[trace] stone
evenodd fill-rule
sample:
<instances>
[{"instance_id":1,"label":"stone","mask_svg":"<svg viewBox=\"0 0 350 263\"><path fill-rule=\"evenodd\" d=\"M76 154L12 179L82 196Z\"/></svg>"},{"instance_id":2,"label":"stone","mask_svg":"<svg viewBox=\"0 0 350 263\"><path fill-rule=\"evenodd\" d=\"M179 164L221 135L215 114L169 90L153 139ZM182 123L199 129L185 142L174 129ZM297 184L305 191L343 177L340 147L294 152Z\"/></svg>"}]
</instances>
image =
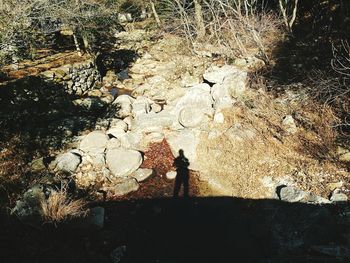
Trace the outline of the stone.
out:
<instances>
[{"instance_id":1,"label":"stone","mask_svg":"<svg viewBox=\"0 0 350 263\"><path fill-rule=\"evenodd\" d=\"M290 202L299 202L306 198L308 195L308 193L297 188L290 186L282 186L280 189L279 196L280 200Z\"/></svg>"},{"instance_id":2,"label":"stone","mask_svg":"<svg viewBox=\"0 0 350 263\"><path fill-rule=\"evenodd\" d=\"M338 146L337 150L337 154L340 161L345 162L350 162L350 150L340 146Z\"/></svg>"},{"instance_id":3,"label":"stone","mask_svg":"<svg viewBox=\"0 0 350 263\"><path fill-rule=\"evenodd\" d=\"M122 120L127 124L127 130L129 130L130 131L132 129L131 126L132 128L133 118L130 116L127 117Z\"/></svg>"},{"instance_id":4,"label":"stone","mask_svg":"<svg viewBox=\"0 0 350 263\"><path fill-rule=\"evenodd\" d=\"M99 98L95 97L87 97L89 98L78 99L74 100L73 103L75 105L83 108L84 110L89 111L95 111L103 109L105 107L105 103L102 102Z\"/></svg>"},{"instance_id":5,"label":"stone","mask_svg":"<svg viewBox=\"0 0 350 263\"><path fill-rule=\"evenodd\" d=\"M158 113L163 110L162 109L161 105L154 103L152 104L151 105L151 111L155 113Z\"/></svg>"},{"instance_id":6,"label":"stone","mask_svg":"<svg viewBox=\"0 0 350 263\"><path fill-rule=\"evenodd\" d=\"M215 84L211 89L211 94L215 102L216 102L224 98L231 98L230 92L228 86L226 85L219 84Z\"/></svg>"},{"instance_id":7,"label":"stone","mask_svg":"<svg viewBox=\"0 0 350 263\"><path fill-rule=\"evenodd\" d=\"M119 138L121 142L121 146L126 149L129 149L140 150L140 143L142 138L142 134L138 132L129 132L119 137Z\"/></svg>"},{"instance_id":8,"label":"stone","mask_svg":"<svg viewBox=\"0 0 350 263\"><path fill-rule=\"evenodd\" d=\"M46 169L45 162L44 164L44 159L42 156L41 158L35 159L30 163L30 168L32 172L40 172Z\"/></svg>"},{"instance_id":9,"label":"stone","mask_svg":"<svg viewBox=\"0 0 350 263\"><path fill-rule=\"evenodd\" d=\"M118 119L112 119L110 123L110 128L116 128L122 130L126 132L128 129L128 125L125 121Z\"/></svg>"},{"instance_id":10,"label":"stone","mask_svg":"<svg viewBox=\"0 0 350 263\"><path fill-rule=\"evenodd\" d=\"M140 150L144 152L147 151L149 145L153 143L157 143L162 142L165 138L164 134L159 132L153 132L146 134L142 136L140 143Z\"/></svg>"},{"instance_id":11,"label":"stone","mask_svg":"<svg viewBox=\"0 0 350 263\"><path fill-rule=\"evenodd\" d=\"M195 108L202 111L205 115L212 116L213 114L213 108L212 108L214 103L213 99L210 93L210 86L207 84L200 84L189 89L185 95L179 99L175 106L174 110L174 114L178 116L178 115L182 109L186 107L190 107Z\"/></svg>"},{"instance_id":12,"label":"stone","mask_svg":"<svg viewBox=\"0 0 350 263\"><path fill-rule=\"evenodd\" d=\"M126 133L124 129L116 128L111 128L106 132L107 134L119 139Z\"/></svg>"},{"instance_id":13,"label":"stone","mask_svg":"<svg viewBox=\"0 0 350 263\"><path fill-rule=\"evenodd\" d=\"M330 198L330 201L335 203L338 202L347 202L348 200L348 198L346 194L342 193L341 193L339 189L335 189L332 194Z\"/></svg>"},{"instance_id":14,"label":"stone","mask_svg":"<svg viewBox=\"0 0 350 263\"><path fill-rule=\"evenodd\" d=\"M121 141L119 139L115 138L111 138L108 143L107 145L107 149L111 149L120 148L121 146Z\"/></svg>"},{"instance_id":15,"label":"stone","mask_svg":"<svg viewBox=\"0 0 350 263\"><path fill-rule=\"evenodd\" d=\"M187 106L189 107L185 107L180 111L179 116L179 123L186 128L191 128L199 126L204 119L205 117L204 113L200 109L191 107L192 106Z\"/></svg>"},{"instance_id":16,"label":"stone","mask_svg":"<svg viewBox=\"0 0 350 263\"><path fill-rule=\"evenodd\" d=\"M150 105L149 100L145 97L140 96L142 97L137 97L135 101L133 102L132 107L132 113L134 117L135 117L142 114L146 114L150 112Z\"/></svg>"},{"instance_id":17,"label":"stone","mask_svg":"<svg viewBox=\"0 0 350 263\"><path fill-rule=\"evenodd\" d=\"M208 82L213 84L222 83L223 83L224 79L228 77L236 74L242 72L241 70L236 67L228 65L225 65L220 68L221 67L214 66L206 70L204 74L203 73L203 78Z\"/></svg>"},{"instance_id":18,"label":"stone","mask_svg":"<svg viewBox=\"0 0 350 263\"><path fill-rule=\"evenodd\" d=\"M139 169L132 174L131 177L135 178L138 182L142 182L146 180L151 177L151 176L155 174L154 173L153 169L145 169L141 168Z\"/></svg>"},{"instance_id":19,"label":"stone","mask_svg":"<svg viewBox=\"0 0 350 263\"><path fill-rule=\"evenodd\" d=\"M166 173L166 178L170 180L174 180L175 179L177 175L176 171L170 171Z\"/></svg>"},{"instance_id":20,"label":"stone","mask_svg":"<svg viewBox=\"0 0 350 263\"><path fill-rule=\"evenodd\" d=\"M81 141L79 148L83 151L89 153L103 153L105 150L107 146L109 139L107 135L104 132L100 131L94 131L90 133Z\"/></svg>"},{"instance_id":21,"label":"stone","mask_svg":"<svg viewBox=\"0 0 350 263\"><path fill-rule=\"evenodd\" d=\"M117 196L123 196L130 193L138 190L140 186L139 185L136 179L131 177L127 177L125 178L119 178L115 180L114 179L109 185L104 187L103 190L107 192L108 195Z\"/></svg>"},{"instance_id":22,"label":"stone","mask_svg":"<svg viewBox=\"0 0 350 263\"><path fill-rule=\"evenodd\" d=\"M196 163L197 157L197 147L199 143L200 136L200 132L198 131L187 129L183 129L183 130L166 135L166 138L171 150L173 155L176 157L179 155L179 150L183 149L185 157L189 159L190 164L189 168L193 170L197 170L198 168Z\"/></svg>"},{"instance_id":23,"label":"stone","mask_svg":"<svg viewBox=\"0 0 350 263\"><path fill-rule=\"evenodd\" d=\"M116 177L120 177L127 176L131 174L137 170L140 166L142 162L142 156L140 152L134 150L120 149L109 149L106 154L106 162L110 171Z\"/></svg>"},{"instance_id":24,"label":"stone","mask_svg":"<svg viewBox=\"0 0 350 263\"><path fill-rule=\"evenodd\" d=\"M113 104L116 108L116 117L119 118L124 118L132 115L132 104L134 100L131 96L127 95L120 95L113 101L112 106Z\"/></svg>"},{"instance_id":25,"label":"stone","mask_svg":"<svg viewBox=\"0 0 350 263\"><path fill-rule=\"evenodd\" d=\"M89 220L90 224L94 226L98 229L102 229L104 227L105 215L105 208L101 207L95 207L91 209L90 208Z\"/></svg>"},{"instance_id":26,"label":"stone","mask_svg":"<svg viewBox=\"0 0 350 263\"><path fill-rule=\"evenodd\" d=\"M82 158L79 154L70 152L66 152L68 153L61 154L57 156L56 161L55 159L56 165L55 170L58 171L70 173L75 172L82 160Z\"/></svg>"},{"instance_id":27,"label":"stone","mask_svg":"<svg viewBox=\"0 0 350 263\"><path fill-rule=\"evenodd\" d=\"M295 123L294 118L290 115L288 115L283 118L282 125L285 130L288 134L295 134L297 131L297 127Z\"/></svg>"},{"instance_id":28,"label":"stone","mask_svg":"<svg viewBox=\"0 0 350 263\"><path fill-rule=\"evenodd\" d=\"M338 181L340 182L329 183L328 182L327 187L330 191L334 191L335 189L343 187L344 183L343 181Z\"/></svg>"},{"instance_id":29,"label":"stone","mask_svg":"<svg viewBox=\"0 0 350 263\"><path fill-rule=\"evenodd\" d=\"M134 119L131 125L131 129L132 131L153 132L160 132L164 129L169 128L171 128L176 120L176 115L175 115L168 111L163 111L156 113L150 112L152 113L141 115Z\"/></svg>"},{"instance_id":30,"label":"stone","mask_svg":"<svg viewBox=\"0 0 350 263\"><path fill-rule=\"evenodd\" d=\"M229 91L231 97L234 98L240 98L245 94L247 87L246 88L247 78L247 73L242 71L241 71L225 78L222 84L222 86Z\"/></svg>"}]
</instances>

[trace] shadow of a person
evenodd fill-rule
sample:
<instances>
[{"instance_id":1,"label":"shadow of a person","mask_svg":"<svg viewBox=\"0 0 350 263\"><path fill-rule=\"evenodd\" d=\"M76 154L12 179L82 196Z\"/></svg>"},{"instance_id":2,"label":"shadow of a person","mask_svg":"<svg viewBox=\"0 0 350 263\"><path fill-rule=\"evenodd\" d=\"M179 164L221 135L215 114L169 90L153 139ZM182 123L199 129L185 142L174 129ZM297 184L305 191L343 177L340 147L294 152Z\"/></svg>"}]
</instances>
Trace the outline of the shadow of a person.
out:
<instances>
[{"instance_id":1,"label":"shadow of a person","mask_svg":"<svg viewBox=\"0 0 350 263\"><path fill-rule=\"evenodd\" d=\"M182 184L183 186L183 197L185 198L189 197L189 170L188 168L190 164L189 160L185 157L184 152L181 148L179 151L179 156L175 158L173 165L174 166L176 167L176 171L177 173L175 181L173 197L178 197Z\"/></svg>"}]
</instances>

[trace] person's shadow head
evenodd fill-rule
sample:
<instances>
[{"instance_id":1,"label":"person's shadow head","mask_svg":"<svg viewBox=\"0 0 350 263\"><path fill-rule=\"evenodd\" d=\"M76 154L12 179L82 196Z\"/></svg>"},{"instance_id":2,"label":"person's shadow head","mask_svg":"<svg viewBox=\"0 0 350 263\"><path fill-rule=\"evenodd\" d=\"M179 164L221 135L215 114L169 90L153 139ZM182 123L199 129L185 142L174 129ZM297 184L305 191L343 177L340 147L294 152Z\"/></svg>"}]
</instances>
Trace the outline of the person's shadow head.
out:
<instances>
[{"instance_id":1,"label":"person's shadow head","mask_svg":"<svg viewBox=\"0 0 350 263\"><path fill-rule=\"evenodd\" d=\"M173 166L176 167L176 171L177 173L175 181L174 190L174 197L178 197L182 184L183 186L183 196L188 198L189 194L189 170L188 168L190 164L189 160L186 157L183 150L181 148L179 151L179 156L175 158Z\"/></svg>"}]
</instances>

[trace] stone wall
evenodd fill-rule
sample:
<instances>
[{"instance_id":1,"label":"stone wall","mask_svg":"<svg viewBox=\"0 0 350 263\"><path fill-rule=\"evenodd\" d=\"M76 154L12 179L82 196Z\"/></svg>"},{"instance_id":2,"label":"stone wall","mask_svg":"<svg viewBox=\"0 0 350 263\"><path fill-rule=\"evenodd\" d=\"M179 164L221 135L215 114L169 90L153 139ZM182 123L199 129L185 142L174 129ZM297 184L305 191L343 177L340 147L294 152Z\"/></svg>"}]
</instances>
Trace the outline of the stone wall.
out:
<instances>
[{"instance_id":1,"label":"stone wall","mask_svg":"<svg viewBox=\"0 0 350 263\"><path fill-rule=\"evenodd\" d=\"M90 90L98 88L101 84L101 76L95 64L92 59L82 62L65 65L58 68L51 69L40 74L42 78L48 81L52 81L56 83L61 84L66 89L67 93L71 94L82 95L86 93Z\"/></svg>"}]
</instances>

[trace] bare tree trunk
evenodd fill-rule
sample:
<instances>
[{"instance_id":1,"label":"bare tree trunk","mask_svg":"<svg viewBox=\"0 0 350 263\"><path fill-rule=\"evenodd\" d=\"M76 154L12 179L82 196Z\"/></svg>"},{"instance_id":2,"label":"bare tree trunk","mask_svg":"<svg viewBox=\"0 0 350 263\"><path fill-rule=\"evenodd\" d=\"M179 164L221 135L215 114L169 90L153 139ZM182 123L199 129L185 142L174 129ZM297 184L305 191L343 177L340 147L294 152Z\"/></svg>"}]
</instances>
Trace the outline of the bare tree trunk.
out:
<instances>
[{"instance_id":1,"label":"bare tree trunk","mask_svg":"<svg viewBox=\"0 0 350 263\"><path fill-rule=\"evenodd\" d=\"M158 26L159 27L161 27L161 22L155 7L155 5L153 1L150 1L150 3L152 11L153 14L155 19Z\"/></svg>"},{"instance_id":2,"label":"bare tree trunk","mask_svg":"<svg viewBox=\"0 0 350 263\"><path fill-rule=\"evenodd\" d=\"M195 9L195 13L197 28L197 37L200 39L204 38L206 33L205 25L203 15L202 8L202 4L201 6L200 0L194 0Z\"/></svg>"},{"instance_id":3,"label":"bare tree trunk","mask_svg":"<svg viewBox=\"0 0 350 263\"><path fill-rule=\"evenodd\" d=\"M73 33L73 38L76 49L79 56L82 56L81 50L79 44L75 33Z\"/></svg>"}]
</instances>

